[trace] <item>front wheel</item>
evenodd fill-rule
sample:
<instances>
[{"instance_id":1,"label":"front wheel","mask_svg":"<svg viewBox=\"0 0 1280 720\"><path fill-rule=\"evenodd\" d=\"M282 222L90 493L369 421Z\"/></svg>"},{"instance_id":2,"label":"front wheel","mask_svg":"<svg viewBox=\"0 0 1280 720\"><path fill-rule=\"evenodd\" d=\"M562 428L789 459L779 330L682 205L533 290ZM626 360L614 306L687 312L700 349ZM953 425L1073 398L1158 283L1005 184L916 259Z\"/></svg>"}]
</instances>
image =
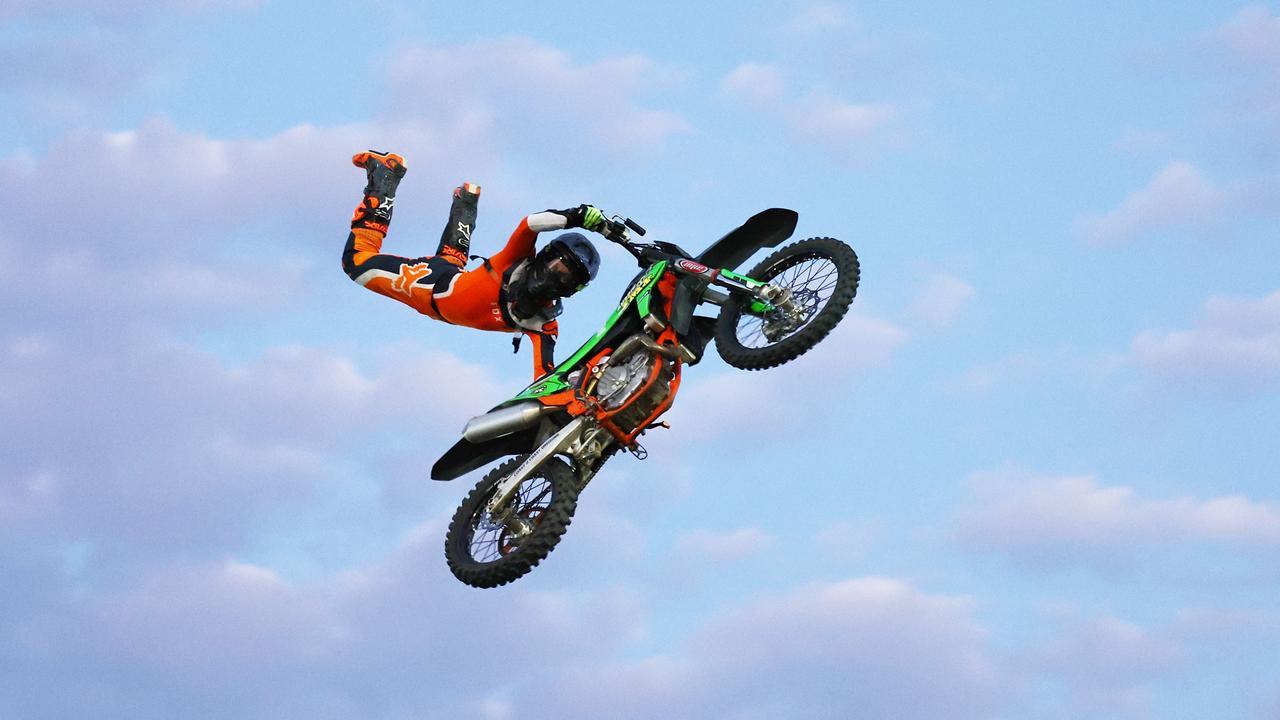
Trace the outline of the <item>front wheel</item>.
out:
<instances>
[{"instance_id":1,"label":"front wheel","mask_svg":"<svg viewBox=\"0 0 1280 720\"><path fill-rule=\"evenodd\" d=\"M717 351L725 362L740 369L755 370L770 368L797 358L827 336L843 317L856 294L860 273L858 258L851 248L839 240L822 237L803 240L783 248L768 256L750 271L749 277L790 291L796 312L788 316L778 309L758 312L752 309L752 297L737 293L722 307L716 323L715 336Z\"/></svg>"},{"instance_id":2,"label":"front wheel","mask_svg":"<svg viewBox=\"0 0 1280 720\"><path fill-rule=\"evenodd\" d=\"M552 458L541 464L518 487L507 508L497 516L491 516L485 507L499 483L517 468L526 456L517 456L498 466L479 481L456 511L447 531L444 551L450 570L462 582L477 588L492 588L511 582L527 573L550 553L567 529L576 508L580 488L574 472L564 460Z\"/></svg>"}]
</instances>

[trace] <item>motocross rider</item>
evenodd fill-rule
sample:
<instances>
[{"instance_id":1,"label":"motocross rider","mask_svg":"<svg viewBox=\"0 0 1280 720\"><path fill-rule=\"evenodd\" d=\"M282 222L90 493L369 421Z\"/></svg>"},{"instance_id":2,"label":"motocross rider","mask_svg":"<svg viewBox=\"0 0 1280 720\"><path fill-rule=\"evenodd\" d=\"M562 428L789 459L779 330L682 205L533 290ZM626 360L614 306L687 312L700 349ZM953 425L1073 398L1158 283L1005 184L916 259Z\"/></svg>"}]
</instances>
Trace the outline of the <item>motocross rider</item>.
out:
<instances>
[{"instance_id":1,"label":"motocross rider","mask_svg":"<svg viewBox=\"0 0 1280 720\"><path fill-rule=\"evenodd\" d=\"M371 150L354 155L351 162L368 173L363 199L355 211L342 257L343 270L356 282L373 291L399 301L434 319L481 330L522 333L532 340L535 378L553 370L554 341L559 331L555 318L563 311L562 298L575 294L596 277L601 262L598 251L584 235L574 232L563 233L535 252L535 239L543 231L580 228L603 233L607 227L602 213L590 204L564 210L549 210L525 216L511 235L505 247L472 270L466 270L472 233L476 220L480 187L466 182L454 190L449 219L435 254L411 259L380 253L392 214L397 186L407 171L403 156Z\"/></svg>"}]
</instances>

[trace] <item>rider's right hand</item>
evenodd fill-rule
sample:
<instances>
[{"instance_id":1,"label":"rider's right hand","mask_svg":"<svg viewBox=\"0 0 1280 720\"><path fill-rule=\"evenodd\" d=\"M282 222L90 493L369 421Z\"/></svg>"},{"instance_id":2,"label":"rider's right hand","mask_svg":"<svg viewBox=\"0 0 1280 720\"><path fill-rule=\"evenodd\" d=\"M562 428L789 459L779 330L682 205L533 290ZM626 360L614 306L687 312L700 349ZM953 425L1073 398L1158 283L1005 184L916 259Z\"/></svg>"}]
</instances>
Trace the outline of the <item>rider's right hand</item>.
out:
<instances>
[{"instance_id":1,"label":"rider's right hand","mask_svg":"<svg viewBox=\"0 0 1280 720\"><path fill-rule=\"evenodd\" d=\"M604 233L607 227L606 219L603 213L594 206L584 204L575 208L556 211L566 217L567 221L566 228L573 228L581 227L587 230Z\"/></svg>"}]
</instances>

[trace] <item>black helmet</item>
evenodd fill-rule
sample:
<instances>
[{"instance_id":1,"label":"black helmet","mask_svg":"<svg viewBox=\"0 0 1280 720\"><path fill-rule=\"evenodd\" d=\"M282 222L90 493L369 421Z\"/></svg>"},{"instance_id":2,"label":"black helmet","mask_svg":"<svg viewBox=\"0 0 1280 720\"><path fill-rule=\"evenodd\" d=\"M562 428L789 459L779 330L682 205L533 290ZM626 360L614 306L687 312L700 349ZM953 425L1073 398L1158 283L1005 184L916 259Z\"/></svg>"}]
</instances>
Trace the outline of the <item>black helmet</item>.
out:
<instances>
[{"instance_id":1,"label":"black helmet","mask_svg":"<svg viewBox=\"0 0 1280 720\"><path fill-rule=\"evenodd\" d=\"M562 234L543 247L530 261L524 275L524 282L512 288L515 314L521 318L531 317L541 309L561 298L570 296L581 290L597 275L600 264L600 255L591 242L583 234L570 232Z\"/></svg>"},{"instance_id":2,"label":"black helmet","mask_svg":"<svg viewBox=\"0 0 1280 720\"><path fill-rule=\"evenodd\" d=\"M581 290L596 277L600 264L599 253L588 239L580 233L571 232L562 234L543 247L533 259L528 278L532 290L535 284L544 286L542 290L553 290L556 297L567 297Z\"/></svg>"},{"instance_id":3,"label":"black helmet","mask_svg":"<svg viewBox=\"0 0 1280 720\"><path fill-rule=\"evenodd\" d=\"M583 286L596 278L600 265L600 255L590 240L580 233L571 232L560 235L549 244L553 246L558 246L563 250L569 251L580 263L579 269L585 269L587 278L581 282Z\"/></svg>"}]
</instances>

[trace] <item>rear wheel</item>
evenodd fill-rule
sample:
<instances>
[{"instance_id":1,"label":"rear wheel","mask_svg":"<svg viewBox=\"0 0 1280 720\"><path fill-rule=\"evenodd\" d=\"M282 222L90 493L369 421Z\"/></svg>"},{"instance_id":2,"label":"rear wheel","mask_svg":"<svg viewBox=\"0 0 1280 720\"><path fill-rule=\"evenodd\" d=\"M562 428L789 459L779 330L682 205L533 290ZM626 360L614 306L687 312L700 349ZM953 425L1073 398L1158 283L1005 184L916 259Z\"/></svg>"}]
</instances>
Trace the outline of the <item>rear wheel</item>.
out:
<instances>
[{"instance_id":1,"label":"rear wheel","mask_svg":"<svg viewBox=\"0 0 1280 720\"><path fill-rule=\"evenodd\" d=\"M518 487L509 507L497 516L491 516L485 506L496 490L497 485L516 469L526 456L517 456L498 466L479 481L456 511L448 529L445 544L445 554L450 569L459 580L474 587L489 588L509 583L527 573L549 554L566 531L576 508L579 490L576 474L564 460L552 458L541 464Z\"/></svg>"},{"instance_id":2,"label":"rear wheel","mask_svg":"<svg viewBox=\"0 0 1280 720\"><path fill-rule=\"evenodd\" d=\"M724 304L716 322L715 338L718 354L730 365L743 369L756 370L774 367L799 357L828 335L843 317L856 294L860 273L858 258L852 249L840 241L826 237L806 239L783 248L767 257L748 273L749 277L789 290L797 312L791 316L779 309L757 312L752 310L752 297L737 293Z\"/></svg>"}]
</instances>

